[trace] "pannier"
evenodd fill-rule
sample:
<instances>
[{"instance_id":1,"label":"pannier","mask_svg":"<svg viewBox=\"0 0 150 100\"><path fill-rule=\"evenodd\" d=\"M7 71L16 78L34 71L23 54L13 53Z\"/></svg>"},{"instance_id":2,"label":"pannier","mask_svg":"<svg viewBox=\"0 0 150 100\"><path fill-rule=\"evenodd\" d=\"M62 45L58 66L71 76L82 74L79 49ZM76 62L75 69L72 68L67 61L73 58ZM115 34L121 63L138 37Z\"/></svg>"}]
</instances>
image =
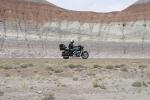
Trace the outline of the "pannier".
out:
<instances>
[{"instance_id":1,"label":"pannier","mask_svg":"<svg viewBox=\"0 0 150 100\"><path fill-rule=\"evenodd\" d=\"M65 50L67 48L64 44L60 44L59 46L60 50Z\"/></svg>"}]
</instances>

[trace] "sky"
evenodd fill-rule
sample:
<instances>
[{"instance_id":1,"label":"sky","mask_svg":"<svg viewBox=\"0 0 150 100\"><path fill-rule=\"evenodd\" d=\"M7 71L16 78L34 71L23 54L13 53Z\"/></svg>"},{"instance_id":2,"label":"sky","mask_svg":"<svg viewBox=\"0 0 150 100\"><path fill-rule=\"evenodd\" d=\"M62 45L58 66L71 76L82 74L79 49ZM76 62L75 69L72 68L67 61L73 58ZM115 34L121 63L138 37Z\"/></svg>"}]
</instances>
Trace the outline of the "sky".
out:
<instances>
[{"instance_id":1,"label":"sky","mask_svg":"<svg viewBox=\"0 0 150 100\"><path fill-rule=\"evenodd\" d=\"M107 12L116 11L120 11L126 8L131 5L137 1L139 0L46 0L49 1L51 3L52 3L60 7L71 10L82 11L87 11L102 12Z\"/></svg>"}]
</instances>

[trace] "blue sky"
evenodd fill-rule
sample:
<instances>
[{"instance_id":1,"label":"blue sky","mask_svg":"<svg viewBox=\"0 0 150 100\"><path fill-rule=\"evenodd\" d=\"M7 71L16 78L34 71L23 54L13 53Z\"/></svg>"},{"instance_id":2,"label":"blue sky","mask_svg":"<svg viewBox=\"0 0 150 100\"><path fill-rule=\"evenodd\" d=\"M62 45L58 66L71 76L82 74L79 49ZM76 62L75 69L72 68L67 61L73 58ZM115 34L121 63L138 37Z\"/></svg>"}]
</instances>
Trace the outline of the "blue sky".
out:
<instances>
[{"instance_id":1,"label":"blue sky","mask_svg":"<svg viewBox=\"0 0 150 100\"><path fill-rule=\"evenodd\" d=\"M84 11L88 11L103 12L118 11L122 10L129 6L138 0L46 0L54 4L63 8L71 10Z\"/></svg>"}]
</instances>

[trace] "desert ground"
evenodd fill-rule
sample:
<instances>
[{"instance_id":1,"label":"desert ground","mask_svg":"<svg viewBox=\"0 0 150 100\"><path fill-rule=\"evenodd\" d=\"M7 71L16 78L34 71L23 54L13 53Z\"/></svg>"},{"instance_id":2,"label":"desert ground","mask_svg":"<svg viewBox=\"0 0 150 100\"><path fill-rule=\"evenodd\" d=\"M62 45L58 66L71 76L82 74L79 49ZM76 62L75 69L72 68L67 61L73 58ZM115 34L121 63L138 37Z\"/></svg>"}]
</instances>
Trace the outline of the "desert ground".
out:
<instances>
[{"instance_id":1,"label":"desert ground","mask_svg":"<svg viewBox=\"0 0 150 100\"><path fill-rule=\"evenodd\" d=\"M91 59L85 60L72 58L68 60L58 59L0 59L0 100L149 100L150 96L150 59Z\"/></svg>"}]
</instances>

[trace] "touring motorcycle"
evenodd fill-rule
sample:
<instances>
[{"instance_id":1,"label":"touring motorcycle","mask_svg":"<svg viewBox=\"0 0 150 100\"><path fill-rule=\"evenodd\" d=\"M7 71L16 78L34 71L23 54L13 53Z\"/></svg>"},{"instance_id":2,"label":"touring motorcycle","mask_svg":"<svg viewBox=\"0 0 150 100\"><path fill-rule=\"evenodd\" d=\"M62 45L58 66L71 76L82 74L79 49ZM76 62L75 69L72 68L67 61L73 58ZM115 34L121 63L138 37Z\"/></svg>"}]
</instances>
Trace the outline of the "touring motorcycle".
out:
<instances>
[{"instance_id":1,"label":"touring motorcycle","mask_svg":"<svg viewBox=\"0 0 150 100\"><path fill-rule=\"evenodd\" d=\"M74 48L72 49L67 48L66 45L62 44L59 45L60 51L62 51L62 57L65 59L69 59L69 57L81 57L83 59L88 59L89 55L90 54L86 51L84 51L84 46L80 45L78 46L74 46Z\"/></svg>"}]
</instances>

